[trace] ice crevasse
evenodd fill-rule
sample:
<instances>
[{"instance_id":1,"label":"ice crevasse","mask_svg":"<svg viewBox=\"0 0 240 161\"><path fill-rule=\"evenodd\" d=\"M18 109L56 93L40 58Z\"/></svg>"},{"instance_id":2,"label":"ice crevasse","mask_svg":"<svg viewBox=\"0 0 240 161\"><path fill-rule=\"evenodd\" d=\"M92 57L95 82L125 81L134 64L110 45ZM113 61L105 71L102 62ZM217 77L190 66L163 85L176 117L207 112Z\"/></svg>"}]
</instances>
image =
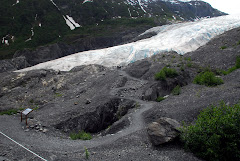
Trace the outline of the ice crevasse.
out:
<instances>
[{"instance_id":1,"label":"ice crevasse","mask_svg":"<svg viewBox=\"0 0 240 161\"><path fill-rule=\"evenodd\" d=\"M103 65L108 67L120 65L126 65L132 62L143 59L150 56L164 52L169 51L175 51L180 54L184 54L195 50L201 46L205 45L209 41L214 37L227 31L234 28L240 27L240 15L229 15L213 18L208 18L193 22L188 22L151 28L144 33L143 34L150 32L155 32L158 34L153 37L135 42L103 49L86 51L77 53L64 57L54 60L43 63L27 68L17 71L19 72L32 70L39 69L50 69L64 71L68 71L77 66L83 65L96 64Z\"/></svg>"}]
</instances>

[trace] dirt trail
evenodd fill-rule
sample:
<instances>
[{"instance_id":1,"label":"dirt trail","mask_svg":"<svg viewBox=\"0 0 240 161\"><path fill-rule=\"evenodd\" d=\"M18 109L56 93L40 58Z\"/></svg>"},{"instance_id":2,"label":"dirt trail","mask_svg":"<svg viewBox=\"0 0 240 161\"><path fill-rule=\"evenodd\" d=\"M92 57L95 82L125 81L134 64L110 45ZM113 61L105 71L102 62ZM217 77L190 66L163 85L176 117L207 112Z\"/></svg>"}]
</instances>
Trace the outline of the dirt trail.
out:
<instances>
[{"instance_id":1,"label":"dirt trail","mask_svg":"<svg viewBox=\"0 0 240 161\"><path fill-rule=\"evenodd\" d=\"M57 153L67 152L71 152L71 153L79 151L79 149L84 149L84 147L91 148L99 146L104 144L108 144L112 143L118 139L133 133L137 131L145 128L145 124L142 115L143 112L150 110L153 106L154 102L148 102L135 98L131 97L126 99L132 100L136 102L140 105L139 108L134 109L130 110L126 116L130 122L130 125L126 127L120 131L115 134L108 135L104 136L100 136L96 137L91 140L85 141L79 140L75 141L68 139L63 139L56 137L46 135L42 133L37 133L33 131L26 132L22 129L23 123L20 123L20 119L18 115L12 116L8 116L6 115L0 116L0 131L4 133L18 142L23 145L34 151L45 151ZM128 78L128 80L132 80L140 82L144 84L146 81L129 76L126 72L119 70L119 74L123 75L123 76ZM6 137L0 136L1 140L1 144L5 144L8 145L10 141ZM111 96L112 95L122 88L129 88L127 87L121 87L119 88L114 88L109 92ZM43 156L49 160L51 160L48 156Z\"/></svg>"}]
</instances>

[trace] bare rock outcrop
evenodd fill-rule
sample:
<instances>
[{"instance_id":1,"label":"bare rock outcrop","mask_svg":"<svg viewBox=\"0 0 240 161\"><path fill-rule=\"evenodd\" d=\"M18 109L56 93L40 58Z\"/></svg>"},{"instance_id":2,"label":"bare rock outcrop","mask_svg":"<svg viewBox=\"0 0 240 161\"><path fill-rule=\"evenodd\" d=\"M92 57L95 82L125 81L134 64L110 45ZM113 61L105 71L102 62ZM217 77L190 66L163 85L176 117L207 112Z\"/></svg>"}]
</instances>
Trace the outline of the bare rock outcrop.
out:
<instances>
[{"instance_id":1,"label":"bare rock outcrop","mask_svg":"<svg viewBox=\"0 0 240 161\"><path fill-rule=\"evenodd\" d=\"M180 125L176 120L170 118L164 117L163 117L159 119L155 122L152 122L152 123L148 125L148 130L147 128L148 134L153 145L155 145L155 146L169 142L173 140L177 137L179 132L178 127L179 129Z\"/></svg>"}]
</instances>

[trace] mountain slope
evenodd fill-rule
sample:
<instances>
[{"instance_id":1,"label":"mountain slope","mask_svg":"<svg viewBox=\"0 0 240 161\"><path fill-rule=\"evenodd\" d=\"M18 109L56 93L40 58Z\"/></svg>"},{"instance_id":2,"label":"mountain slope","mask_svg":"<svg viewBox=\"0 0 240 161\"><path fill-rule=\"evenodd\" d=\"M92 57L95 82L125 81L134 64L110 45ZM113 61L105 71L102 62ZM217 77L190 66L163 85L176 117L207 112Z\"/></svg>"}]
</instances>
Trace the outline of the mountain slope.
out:
<instances>
[{"instance_id":1,"label":"mountain slope","mask_svg":"<svg viewBox=\"0 0 240 161\"><path fill-rule=\"evenodd\" d=\"M90 1L84 0L23 0L2 0L0 7L0 23L4 25L0 25L0 36L1 40L0 49L0 59L11 58L15 51L25 48L35 48L39 46L61 41L63 42L72 43L80 37L88 36L89 37L96 37L94 31L100 31L96 34L103 34L107 31L103 29L99 30L98 25L103 28L107 25L114 29L111 33L115 33L127 26L127 31L130 26L137 29L141 25L145 26L141 30L157 25L169 24L175 21L181 21L192 20L197 17L214 16L219 16L225 14L214 9L207 3L200 1L183 2L176 0L167 1L155 0L104 0L106 1L94 0Z\"/></svg>"}]
</instances>

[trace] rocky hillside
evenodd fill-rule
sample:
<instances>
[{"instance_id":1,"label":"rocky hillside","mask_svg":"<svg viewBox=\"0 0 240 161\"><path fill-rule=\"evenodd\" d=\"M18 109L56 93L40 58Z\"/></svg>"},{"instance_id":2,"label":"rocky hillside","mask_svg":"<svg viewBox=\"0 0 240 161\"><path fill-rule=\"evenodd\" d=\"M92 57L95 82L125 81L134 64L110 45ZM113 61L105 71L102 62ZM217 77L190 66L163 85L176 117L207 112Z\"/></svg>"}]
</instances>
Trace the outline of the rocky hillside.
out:
<instances>
[{"instance_id":1,"label":"rocky hillside","mask_svg":"<svg viewBox=\"0 0 240 161\"><path fill-rule=\"evenodd\" d=\"M2 0L0 7L0 21L2 25L0 27L0 36L1 40L0 49L0 59L12 58L15 52L21 50L13 57L26 56L28 65L33 65L40 62L53 59L77 52L91 49L95 49L118 45L119 44L128 42L135 38L138 34L153 26L167 24L179 21L185 21L192 20L196 18L209 16L210 17L223 15L225 14L213 8L208 4L201 1L196 1L184 2L176 0L172 1L132 0L109 0L101 1L95 0L91 1L81 0L23 0ZM39 62L30 62L32 56L42 52ZM48 44L55 44L41 48L35 48ZM54 56L48 54L54 52ZM46 57L44 60L41 57Z\"/></svg>"},{"instance_id":2,"label":"rocky hillside","mask_svg":"<svg viewBox=\"0 0 240 161\"><path fill-rule=\"evenodd\" d=\"M168 160L181 161L190 160L194 161L200 160L191 153L185 151L178 141L153 147L152 141L149 140L146 128L148 124L154 122L161 117L166 117L181 122L190 123L194 121L201 110L212 104L218 104L221 100L229 104L236 104L240 99L239 81L240 77L240 70L236 69L225 76L220 70L226 70L234 66L240 51L239 39L240 35L240 27L227 32L217 37L204 46L195 51L182 56L174 52L164 53L136 62L122 68L108 68L97 65L79 66L68 72L63 72L48 70L38 70L21 73L8 72L0 74L0 112L5 112L11 109L19 110L21 108L31 107L35 110L30 114L29 127L20 122L20 115L7 116L7 115L0 116L0 130L27 146L48 160L85 160L84 147L89 150L91 160ZM31 155L25 155L26 151L9 143L5 138L1 138L0 151L0 157L11 160L32 159ZM224 83L215 87L209 87L192 83L194 78L199 72L210 69L222 79ZM88 141L74 141L69 139L69 133L83 130L92 134L94 139ZM174 69L178 73L161 80L155 80L155 74L165 67ZM166 98L160 102L155 101L160 97ZM176 94L173 90L177 85L179 89Z\"/></svg>"}]
</instances>

